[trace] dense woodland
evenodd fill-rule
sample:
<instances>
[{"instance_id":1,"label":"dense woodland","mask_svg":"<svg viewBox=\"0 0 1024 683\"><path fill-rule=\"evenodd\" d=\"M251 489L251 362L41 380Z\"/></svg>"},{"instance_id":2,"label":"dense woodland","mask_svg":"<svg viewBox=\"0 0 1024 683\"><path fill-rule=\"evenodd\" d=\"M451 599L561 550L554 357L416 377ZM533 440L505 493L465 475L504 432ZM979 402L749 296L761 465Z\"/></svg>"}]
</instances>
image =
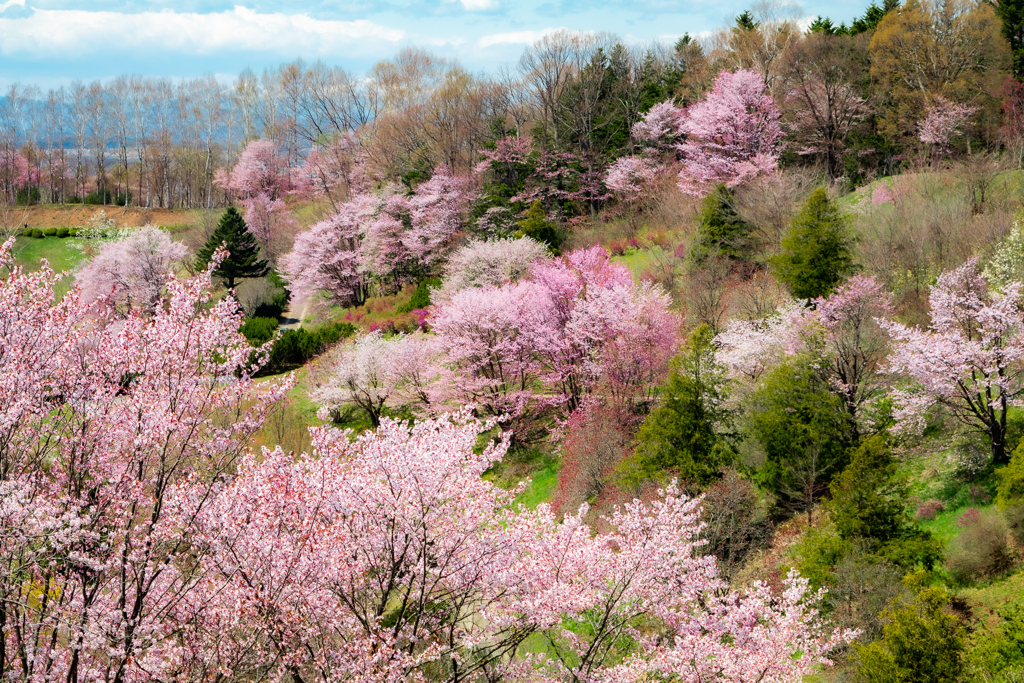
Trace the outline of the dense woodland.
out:
<instances>
[{"instance_id":1,"label":"dense woodland","mask_svg":"<svg viewBox=\"0 0 1024 683\"><path fill-rule=\"evenodd\" d=\"M0 675L12 681L194 682L804 681L1013 683L1024 678L1024 3L886 0L845 25L820 16L804 31L783 6L761 3L712 36L638 48L607 35L554 32L525 49L519 62L488 76L411 47L360 75L302 60L223 84L212 78L177 83L132 76L49 91L14 85L0 102ZM142 224L162 209L176 217L165 225Z\"/></svg>"}]
</instances>

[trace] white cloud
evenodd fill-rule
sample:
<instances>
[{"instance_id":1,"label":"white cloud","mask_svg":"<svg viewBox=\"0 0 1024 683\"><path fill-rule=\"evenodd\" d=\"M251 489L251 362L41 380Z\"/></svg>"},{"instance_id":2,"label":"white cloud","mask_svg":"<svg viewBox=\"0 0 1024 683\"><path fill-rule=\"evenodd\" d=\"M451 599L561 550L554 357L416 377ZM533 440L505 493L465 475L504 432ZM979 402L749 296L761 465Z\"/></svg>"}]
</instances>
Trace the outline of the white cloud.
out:
<instances>
[{"instance_id":1,"label":"white cloud","mask_svg":"<svg viewBox=\"0 0 1024 683\"><path fill-rule=\"evenodd\" d=\"M483 36L477 41L479 47L484 48L501 44L532 44L546 35L556 32L564 29L556 28L549 28L541 30L530 30L511 32L491 34Z\"/></svg>"},{"instance_id":2,"label":"white cloud","mask_svg":"<svg viewBox=\"0 0 1024 683\"><path fill-rule=\"evenodd\" d=\"M0 3L0 12L2 12L10 7L16 6L25 7L25 0L9 0L6 2Z\"/></svg>"},{"instance_id":3,"label":"white cloud","mask_svg":"<svg viewBox=\"0 0 1024 683\"><path fill-rule=\"evenodd\" d=\"M481 11L494 10L499 7L499 2L496 0L460 0L461 3L464 9L468 11Z\"/></svg>"},{"instance_id":4,"label":"white cloud","mask_svg":"<svg viewBox=\"0 0 1024 683\"><path fill-rule=\"evenodd\" d=\"M164 49L202 55L225 50L275 52L290 55L301 53L330 54L361 44L371 47L381 42L396 43L408 37L405 31L384 26L366 20L346 21L314 19L307 14L260 13L237 5L232 10L207 14L174 12L170 10L130 14L102 11L36 9L31 16L20 18L0 18L0 34L5 37L0 46L0 54L26 56L51 56L56 52L79 54L97 53L112 48Z\"/></svg>"}]
</instances>

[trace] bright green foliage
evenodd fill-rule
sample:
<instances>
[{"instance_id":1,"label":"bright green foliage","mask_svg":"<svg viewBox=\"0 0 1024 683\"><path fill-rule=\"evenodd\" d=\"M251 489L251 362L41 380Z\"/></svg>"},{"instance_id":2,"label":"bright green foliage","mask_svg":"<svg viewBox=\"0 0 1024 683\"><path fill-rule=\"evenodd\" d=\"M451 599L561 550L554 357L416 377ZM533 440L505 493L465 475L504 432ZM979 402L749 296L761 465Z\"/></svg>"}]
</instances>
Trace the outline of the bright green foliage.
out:
<instances>
[{"instance_id":1,"label":"bright green foliage","mask_svg":"<svg viewBox=\"0 0 1024 683\"><path fill-rule=\"evenodd\" d=\"M851 425L840 400L820 378L807 359L798 356L792 363L781 365L769 374L752 397L753 416L752 432L765 451L766 459L759 476L762 486L775 495L780 505L793 509L809 510L815 501L825 493L833 477L845 467L852 436Z\"/></svg>"},{"instance_id":2,"label":"bright green foliage","mask_svg":"<svg viewBox=\"0 0 1024 683\"><path fill-rule=\"evenodd\" d=\"M1008 506L1024 504L1024 442L1020 443L1012 453L1009 464L997 470L996 474L999 480L997 492L997 501L1002 509Z\"/></svg>"},{"instance_id":3,"label":"bright green foliage","mask_svg":"<svg viewBox=\"0 0 1024 683\"><path fill-rule=\"evenodd\" d=\"M278 326L278 322L276 318L264 317L253 317L245 320L239 329L239 331L249 342L252 346L257 347L261 346L271 339L272 339Z\"/></svg>"},{"instance_id":4,"label":"bright green foliage","mask_svg":"<svg viewBox=\"0 0 1024 683\"><path fill-rule=\"evenodd\" d=\"M812 193L801 210L794 219L782 240L782 252L771 258L771 263L775 277L786 286L794 297L801 299L812 299L829 295L840 282L853 271L851 241L847 233L847 221L837 206L830 201L824 187Z\"/></svg>"},{"instance_id":5,"label":"bright green foliage","mask_svg":"<svg viewBox=\"0 0 1024 683\"><path fill-rule=\"evenodd\" d=\"M398 307L395 312L402 313L407 313L419 309L427 309L431 304L430 289L439 287L442 281L438 279L426 279L419 282L410 299L410 301Z\"/></svg>"},{"instance_id":6,"label":"bright green foliage","mask_svg":"<svg viewBox=\"0 0 1024 683\"><path fill-rule=\"evenodd\" d=\"M704 198L699 216L699 233L701 246L706 250L715 251L731 258L741 259L749 257L751 249L751 235L754 227L741 219L735 210L733 193L723 184L719 184Z\"/></svg>"},{"instance_id":7,"label":"bright green foliage","mask_svg":"<svg viewBox=\"0 0 1024 683\"><path fill-rule=\"evenodd\" d=\"M267 261L259 259L259 247L243 219L233 207L228 207L221 219L216 230L204 246L198 253L196 259L196 267L201 269L206 267L218 247L225 244L228 254L214 271L214 275L225 279L228 288L234 288L237 279L265 277L270 271Z\"/></svg>"},{"instance_id":8,"label":"bright green foliage","mask_svg":"<svg viewBox=\"0 0 1024 683\"><path fill-rule=\"evenodd\" d=\"M1001 619L998 629L994 632L988 629L978 631L974 635L970 650L970 659L975 673L985 672L985 677L978 676L979 680L1003 681L1007 683L1018 679L1024 668L1024 608L1020 605L1013 605L998 612ZM1011 671L1016 673L1018 677L1005 676ZM1004 674L1002 678L993 677L992 674Z\"/></svg>"},{"instance_id":9,"label":"bright green foliage","mask_svg":"<svg viewBox=\"0 0 1024 683\"><path fill-rule=\"evenodd\" d=\"M520 228L517 237L527 236L548 245L552 252L557 255L563 238L556 225L547 220L544 208L540 201L536 199L524 214L522 219L518 224Z\"/></svg>"},{"instance_id":10,"label":"bright green foliage","mask_svg":"<svg viewBox=\"0 0 1024 683\"><path fill-rule=\"evenodd\" d=\"M901 597L887 608L885 615L889 620L881 639L865 645L854 644L856 664L856 680L862 683L954 683L960 680L964 670L964 630L957 618L948 612L948 597L942 589L922 586L922 572L907 577L906 583L917 593L913 599Z\"/></svg>"},{"instance_id":11,"label":"bright green foliage","mask_svg":"<svg viewBox=\"0 0 1024 683\"><path fill-rule=\"evenodd\" d=\"M849 465L835 478L830 487L832 499L829 505L829 512L839 537L845 540L862 539L867 543L867 549L880 555L899 566L911 568L920 563L930 569L941 556L941 545L912 520L906 509L907 485L897 476L897 462L882 436L874 436L864 441L851 452Z\"/></svg>"},{"instance_id":12,"label":"bright green foliage","mask_svg":"<svg viewBox=\"0 0 1024 683\"><path fill-rule=\"evenodd\" d=\"M734 31L747 32L755 30L759 26L759 22L756 22L750 10L746 10L736 17L735 22Z\"/></svg>"},{"instance_id":13,"label":"bright green foliage","mask_svg":"<svg viewBox=\"0 0 1024 683\"><path fill-rule=\"evenodd\" d=\"M667 473L702 486L721 476L721 470L732 459L733 453L721 431L729 423L730 413L722 407L725 381L721 367L715 362L712 331L704 324L694 332L662 390L663 400L651 413L637 432L635 455L626 462L646 479Z\"/></svg>"}]
</instances>

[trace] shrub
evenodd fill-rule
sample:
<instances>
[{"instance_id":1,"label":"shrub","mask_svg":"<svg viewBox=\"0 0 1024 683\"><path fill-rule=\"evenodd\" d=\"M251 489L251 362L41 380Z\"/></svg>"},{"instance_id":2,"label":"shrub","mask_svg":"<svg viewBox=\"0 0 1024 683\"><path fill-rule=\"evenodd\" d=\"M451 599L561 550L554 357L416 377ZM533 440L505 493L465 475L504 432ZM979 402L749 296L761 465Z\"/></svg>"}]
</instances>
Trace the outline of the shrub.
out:
<instances>
[{"instance_id":1,"label":"shrub","mask_svg":"<svg viewBox=\"0 0 1024 683\"><path fill-rule=\"evenodd\" d=\"M40 194L39 187L27 187L17 190L16 195L16 205L29 205L38 204L40 200Z\"/></svg>"},{"instance_id":2,"label":"shrub","mask_svg":"<svg viewBox=\"0 0 1024 683\"><path fill-rule=\"evenodd\" d=\"M575 513L583 502L591 502L609 491L614 484L612 475L616 467L628 456L632 446L632 432L635 427L635 418L614 407L598 403L588 403L572 413L565 428L565 436L561 445L562 463L558 472L558 485L552 503L558 513Z\"/></svg>"},{"instance_id":3,"label":"shrub","mask_svg":"<svg viewBox=\"0 0 1024 683\"><path fill-rule=\"evenodd\" d=\"M249 342L252 346L257 347L262 345L273 338L278 322L276 318L264 317L253 317L245 320L239 331Z\"/></svg>"},{"instance_id":4,"label":"shrub","mask_svg":"<svg viewBox=\"0 0 1024 683\"><path fill-rule=\"evenodd\" d=\"M340 322L312 330L307 328L287 329L281 332L273 346L269 360L259 374L272 374L304 363L323 352L330 346L355 333L356 328L348 322Z\"/></svg>"},{"instance_id":5,"label":"shrub","mask_svg":"<svg viewBox=\"0 0 1024 683\"><path fill-rule=\"evenodd\" d=\"M46 237L53 237L57 235L57 228L53 227L43 229L43 235Z\"/></svg>"},{"instance_id":6,"label":"shrub","mask_svg":"<svg viewBox=\"0 0 1024 683\"><path fill-rule=\"evenodd\" d=\"M28 233L31 237L40 239L44 237L43 230L37 228L29 231Z\"/></svg>"},{"instance_id":7,"label":"shrub","mask_svg":"<svg viewBox=\"0 0 1024 683\"><path fill-rule=\"evenodd\" d=\"M1024 546L1024 504L1005 505L1001 510L1002 515L1011 536L1018 545Z\"/></svg>"},{"instance_id":8,"label":"shrub","mask_svg":"<svg viewBox=\"0 0 1024 683\"><path fill-rule=\"evenodd\" d=\"M832 577L825 598L824 606L834 627L841 629L858 629L862 632L857 641L863 644L874 641L883 636L886 621L882 615L885 607L906 592L902 582L904 571L891 563L867 551L862 544L854 544L832 568Z\"/></svg>"},{"instance_id":9,"label":"shrub","mask_svg":"<svg viewBox=\"0 0 1024 683\"><path fill-rule=\"evenodd\" d=\"M955 617L948 612L949 598L940 588L923 588L923 572L906 577L905 582L916 594L913 598L902 596L893 601L882 615L889 622L884 626L882 638L867 644L854 643L855 680L861 683L891 683L895 682L934 683L952 683L961 679L964 668L964 629Z\"/></svg>"},{"instance_id":10,"label":"shrub","mask_svg":"<svg viewBox=\"0 0 1024 683\"><path fill-rule=\"evenodd\" d=\"M70 232L69 228L65 227L60 227L57 229L56 236L59 238L66 238L70 236Z\"/></svg>"},{"instance_id":11,"label":"shrub","mask_svg":"<svg viewBox=\"0 0 1024 683\"><path fill-rule=\"evenodd\" d=\"M78 195L73 195L73 196L66 198L65 201L66 204L83 204L82 200Z\"/></svg>"},{"instance_id":12,"label":"shrub","mask_svg":"<svg viewBox=\"0 0 1024 683\"><path fill-rule=\"evenodd\" d=\"M993 511L981 512L975 508L970 508L956 523L963 530L950 544L947 550L946 565L954 579L961 582L971 581L1002 574L1012 566L1013 561L1007 541L1007 528L1002 518Z\"/></svg>"},{"instance_id":13,"label":"shrub","mask_svg":"<svg viewBox=\"0 0 1024 683\"><path fill-rule=\"evenodd\" d=\"M933 519L940 513L945 511L945 504L941 501L932 499L925 502L918 506L916 513L916 519L919 521L929 521Z\"/></svg>"},{"instance_id":14,"label":"shrub","mask_svg":"<svg viewBox=\"0 0 1024 683\"><path fill-rule=\"evenodd\" d=\"M431 305L431 299L430 290L439 287L442 282L438 279L427 279L419 282L416 287L409 302L400 306L396 310L397 313L407 313L421 309L425 309Z\"/></svg>"}]
</instances>

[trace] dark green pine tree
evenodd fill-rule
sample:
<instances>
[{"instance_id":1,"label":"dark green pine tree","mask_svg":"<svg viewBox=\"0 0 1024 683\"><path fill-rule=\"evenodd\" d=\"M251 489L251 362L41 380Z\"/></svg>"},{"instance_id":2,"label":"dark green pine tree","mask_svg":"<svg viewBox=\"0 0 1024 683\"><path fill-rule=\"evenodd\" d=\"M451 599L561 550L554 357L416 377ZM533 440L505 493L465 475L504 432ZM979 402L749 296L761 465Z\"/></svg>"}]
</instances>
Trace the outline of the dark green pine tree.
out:
<instances>
[{"instance_id":1,"label":"dark green pine tree","mask_svg":"<svg viewBox=\"0 0 1024 683\"><path fill-rule=\"evenodd\" d=\"M243 219L233 207L228 207L221 219L216 230L197 255L196 268L203 269L209 264L216 249L223 244L229 253L212 273L217 276L225 279L228 288L234 288L237 279L266 277L270 270L267 260L259 260L259 247Z\"/></svg>"}]
</instances>

